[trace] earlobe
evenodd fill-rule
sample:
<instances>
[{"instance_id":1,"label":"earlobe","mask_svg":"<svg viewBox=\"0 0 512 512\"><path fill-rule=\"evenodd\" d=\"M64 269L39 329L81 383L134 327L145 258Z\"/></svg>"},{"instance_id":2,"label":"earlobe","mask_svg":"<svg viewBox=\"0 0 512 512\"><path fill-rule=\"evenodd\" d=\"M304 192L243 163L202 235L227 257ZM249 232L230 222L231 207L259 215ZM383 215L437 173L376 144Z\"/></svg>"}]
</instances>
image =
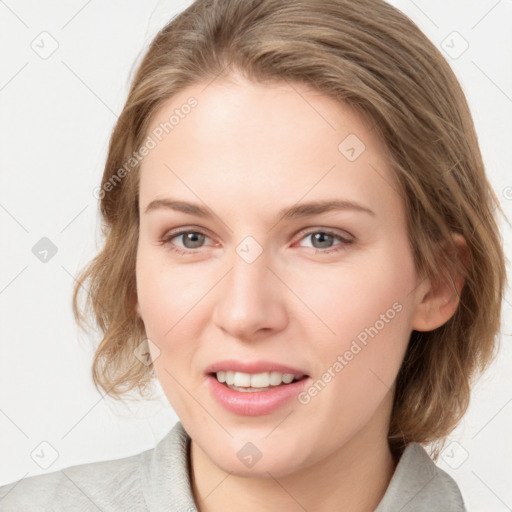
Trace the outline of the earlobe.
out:
<instances>
[{"instance_id":1,"label":"earlobe","mask_svg":"<svg viewBox=\"0 0 512 512\"><path fill-rule=\"evenodd\" d=\"M440 274L425 278L423 286L418 287L418 300L411 327L417 331L431 331L445 324L454 314L460 302L460 297L464 283L464 279L463 275L455 270L456 265L453 265L453 269L449 273L449 278L443 278ZM467 245L465 240L460 234L454 234L453 237L457 250L457 254L451 256L450 261L454 264L458 258L467 269L469 255Z\"/></svg>"}]
</instances>

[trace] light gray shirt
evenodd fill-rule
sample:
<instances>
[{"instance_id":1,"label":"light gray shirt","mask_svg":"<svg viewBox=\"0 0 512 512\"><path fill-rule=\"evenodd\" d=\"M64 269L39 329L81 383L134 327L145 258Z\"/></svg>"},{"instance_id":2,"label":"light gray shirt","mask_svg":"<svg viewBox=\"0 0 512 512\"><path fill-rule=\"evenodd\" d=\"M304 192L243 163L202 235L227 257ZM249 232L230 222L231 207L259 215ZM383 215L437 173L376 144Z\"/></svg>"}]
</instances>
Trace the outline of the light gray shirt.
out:
<instances>
[{"instance_id":1,"label":"light gray shirt","mask_svg":"<svg viewBox=\"0 0 512 512\"><path fill-rule=\"evenodd\" d=\"M193 498L188 470L190 438L179 421L154 448L124 458L83 464L46 474L29 477L0 487L0 512L99 512L198 512ZM459 488L453 479L435 464L420 444L413 443L408 445L401 457L386 491L375 512L467 512Z\"/></svg>"}]
</instances>

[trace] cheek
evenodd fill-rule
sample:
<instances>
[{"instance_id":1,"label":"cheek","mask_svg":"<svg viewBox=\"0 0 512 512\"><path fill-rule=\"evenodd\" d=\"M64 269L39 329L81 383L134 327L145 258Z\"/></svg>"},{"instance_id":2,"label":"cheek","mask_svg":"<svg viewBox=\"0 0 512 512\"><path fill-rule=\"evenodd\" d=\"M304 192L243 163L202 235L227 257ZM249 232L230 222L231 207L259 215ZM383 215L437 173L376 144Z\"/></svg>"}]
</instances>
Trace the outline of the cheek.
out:
<instances>
[{"instance_id":1,"label":"cheek","mask_svg":"<svg viewBox=\"0 0 512 512\"><path fill-rule=\"evenodd\" d=\"M142 317L149 337L150 332L158 340L171 339L177 329L182 329L181 325L187 323L189 317L193 316L193 307L200 299L204 295L207 284L204 280L199 280L193 272L188 272L178 268L169 266L165 260L165 255L160 259L160 255L154 256L149 250L139 249L136 266L137 286L137 295Z\"/></svg>"},{"instance_id":2,"label":"cheek","mask_svg":"<svg viewBox=\"0 0 512 512\"><path fill-rule=\"evenodd\" d=\"M180 418L190 416L193 405L179 384L186 382L189 377L194 354L197 349L192 340L199 339L194 306L204 294L197 279L192 281L188 274L173 268L168 268L164 261L156 261L155 256L143 250L138 251L136 268L138 301L147 336L156 346L151 353L155 374L169 402Z\"/></svg>"},{"instance_id":3,"label":"cheek","mask_svg":"<svg viewBox=\"0 0 512 512\"><path fill-rule=\"evenodd\" d=\"M205 297L212 286L208 278L199 279L192 265L185 265L181 268L169 265L163 253L155 255L151 250L140 249L137 256L136 272L138 301L147 336L159 349L154 351L158 356L153 358L155 372L166 393L176 393L176 378L180 383L189 377L198 347L196 341L201 339L201 332L204 328L205 312L204 313Z\"/></svg>"},{"instance_id":4,"label":"cheek","mask_svg":"<svg viewBox=\"0 0 512 512\"><path fill-rule=\"evenodd\" d=\"M323 336L316 346L314 356L318 363L316 367L316 384L304 398L305 403L310 395L312 405L320 413L320 404L328 404L333 420L347 414L363 423L369 417L392 387L405 353L410 333L411 304L415 273L412 259L400 255L400 251L388 251L356 263L351 269L330 274L330 279L324 282L323 295L311 294L311 309L321 312L321 319L328 328L322 328Z\"/></svg>"}]
</instances>

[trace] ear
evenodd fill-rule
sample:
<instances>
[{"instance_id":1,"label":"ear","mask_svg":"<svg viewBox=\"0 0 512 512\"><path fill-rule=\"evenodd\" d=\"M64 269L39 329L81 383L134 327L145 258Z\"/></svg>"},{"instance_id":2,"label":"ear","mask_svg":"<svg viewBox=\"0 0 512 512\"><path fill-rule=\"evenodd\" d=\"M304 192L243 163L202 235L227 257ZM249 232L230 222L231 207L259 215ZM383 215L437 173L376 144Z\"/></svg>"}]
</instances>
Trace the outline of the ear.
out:
<instances>
[{"instance_id":1,"label":"ear","mask_svg":"<svg viewBox=\"0 0 512 512\"><path fill-rule=\"evenodd\" d=\"M461 291L464 285L464 278L461 273L455 271L456 265L450 266L449 277L443 279L441 275L431 276L427 276L418 288L418 300L412 322L412 329L419 331L430 331L445 324L454 314L459 304ZM458 258L467 269L469 265L469 252L466 241L463 236L457 233L453 233L452 237L455 244L455 255L452 248L448 248L449 262L456 263ZM448 276L448 270L445 262L445 270L444 275Z\"/></svg>"}]
</instances>

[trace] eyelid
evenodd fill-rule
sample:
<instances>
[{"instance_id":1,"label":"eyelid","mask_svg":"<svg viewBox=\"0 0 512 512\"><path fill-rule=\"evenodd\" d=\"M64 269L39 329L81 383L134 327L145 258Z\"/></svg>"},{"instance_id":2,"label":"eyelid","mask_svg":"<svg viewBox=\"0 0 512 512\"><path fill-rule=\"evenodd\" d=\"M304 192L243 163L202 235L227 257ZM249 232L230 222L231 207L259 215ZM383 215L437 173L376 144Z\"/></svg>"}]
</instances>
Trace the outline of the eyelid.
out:
<instances>
[{"instance_id":1,"label":"eyelid","mask_svg":"<svg viewBox=\"0 0 512 512\"><path fill-rule=\"evenodd\" d=\"M182 227L172 229L165 232L162 237L167 239L172 238L178 235L191 232L203 234L212 240L214 238L209 234L209 230L205 228L200 227L196 226L180 226Z\"/></svg>"},{"instance_id":2,"label":"eyelid","mask_svg":"<svg viewBox=\"0 0 512 512\"><path fill-rule=\"evenodd\" d=\"M355 237L350 233L348 231L337 228L323 227L315 227L311 228L306 228L300 231L297 235L299 238L299 240L308 235L315 233L320 232L333 235L341 238L346 241L354 241Z\"/></svg>"}]
</instances>

